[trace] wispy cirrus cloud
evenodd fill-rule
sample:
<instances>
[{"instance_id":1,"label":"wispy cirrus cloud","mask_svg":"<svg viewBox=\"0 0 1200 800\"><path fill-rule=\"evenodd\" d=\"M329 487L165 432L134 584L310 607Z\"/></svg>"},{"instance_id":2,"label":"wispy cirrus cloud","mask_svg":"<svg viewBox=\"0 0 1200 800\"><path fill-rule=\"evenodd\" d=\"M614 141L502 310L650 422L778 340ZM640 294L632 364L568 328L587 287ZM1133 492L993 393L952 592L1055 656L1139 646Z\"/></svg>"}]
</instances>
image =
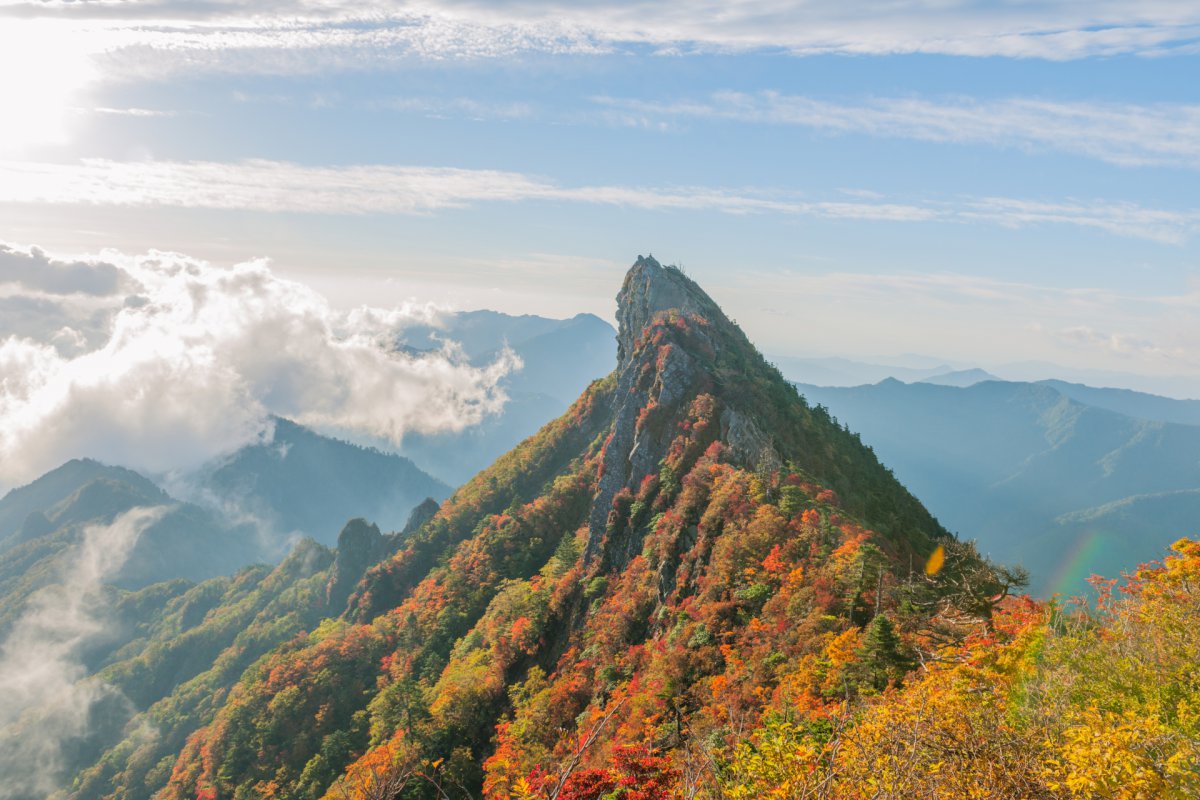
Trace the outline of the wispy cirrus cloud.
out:
<instances>
[{"instance_id":1,"label":"wispy cirrus cloud","mask_svg":"<svg viewBox=\"0 0 1200 800\"><path fill-rule=\"evenodd\" d=\"M622 206L652 210L713 210L728 213L780 212L837 218L906 220L933 219L937 212L915 206L882 202L862 203L839 201L807 202L774 192L693 187L654 188L615 186L563 187L541 177L510 171L393 165L311 166L267 160L228 162L117 161L87 158L77 163L0 162L0 202L129 206L162 206L245 211L332 214L392 214L423 213L481 203L548 200Z\"/></svg>"},{"instance_id":2,"label":"wispy cirrus cloud","mask_svg":"<svg viewBox=\"0 0 1200 800\"><path fill-rule=\"evenodd\" d=\"M1036 224L1064 224L1096 229L1120 236L1146 239L1171 244L1182 244L1200 231L1200 209L1174 210L1150 208L1127 202L1051 202L999 197L966 200L954 213L960 221L985 221L1013 228Z\"/></svg>"},{"instance_id":3,"label":"wispy cirrus cloud","mask_svg":"<svg viewBox=\"0 0 1200 800\"><path fill-rule=\"evenodd\" d=\"M1110 0L1081 3L1053 1L1000 4L979 0L949 4L932 0L861 0L849 3L797 3L786 0L700 0L681 5L642 0L584 0L580 2L486 2L482 0L370 1L195 2L191 0L162 0L142 3L11 0L0 4L0 16L16 19L47 19L88 26L93 32L104 32L102 51L123 52L122 69L136 69L150 62L203 69L302 72L341 67L381 66L400 58L494 58L526 53L602 53L640 45L668 54L772 50L800 56L831 53L874 55L922 53L1062 60L1132 53L1149 56L1195 52L1200 38L1200 11L1194 4L1164 0L1148 0L1135 4Z\"/></svg>"},{"instance_id":4,"label":"wispy cirrus cloud","mask_svg":"<svg viewBox=\"0 0 1200 800\"><path fill-rule=\"evenodd\" d=\"M981 144L1037 151L1066 152L1124 166L1164 166L1200 169L1200 105L1060 102L1030 98L983 100L962 97L938 100L922 98L874 98L857 103L840 103L767 91L756 93L720 92L703 99L661 102L609 97L594 98L598 104L613 111L617 121L641 125L688 118L799 126L833 134L858 134L942 143Z\"/></svg>"},{"instance_id":5,"label":"wispy cirrus cloud","mask_svg":"<svg viewBox=\"0 0 1200 800\"><path fill-rule=\"evenodd\" d=\"M768 213L825 219L903 222L983 223L1011 227L1052 224L1097 229L1116 235L1173 244L1184 243L1200 231L1200 209L1155 209L1124 202L1064 200L1052 201L997 197L957 197L939 200L899 201L880 196L861 196L851 199L811 199L797 193L764 188L656 187L605 185L564 186L542 177L512 171L388 165L312 166L265 160L230 162L120 161L88 159L72 163L0 162L0 203L188 208L275 213L303 213L333 215L380 214L421 214L487 203L545 201L615 206L656 211L685 211L736 214Z\"/></svg>"},{"instance_id":6,"label":"wispy cirrus cloud","mask_svg":"<svg viewBox=\"0 0 1200 800\"><path fill-rule=\"evenodd\" d=\"M179 116L179 112L168 110L150 109L135 107L124 108L97 107L89 109L78 109L84 113L90 113L113 116L120 116L144 118L167 117Z\"/></svg>"}]
</instances>

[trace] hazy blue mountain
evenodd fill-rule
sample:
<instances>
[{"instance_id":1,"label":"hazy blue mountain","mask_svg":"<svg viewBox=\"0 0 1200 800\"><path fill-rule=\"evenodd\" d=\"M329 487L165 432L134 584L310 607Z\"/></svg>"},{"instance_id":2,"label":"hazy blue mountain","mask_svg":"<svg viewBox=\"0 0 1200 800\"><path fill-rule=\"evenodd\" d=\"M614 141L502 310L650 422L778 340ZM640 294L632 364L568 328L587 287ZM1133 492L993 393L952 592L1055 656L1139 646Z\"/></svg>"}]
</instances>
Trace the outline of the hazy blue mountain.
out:
<instances>
[{"instance_id":1,"label":"hazy blue mountain","mask_svg":"<svg viewBox=\"0 0 1200 800\"><path fill-rule=\"evenodd\" d=\"M559 320L533 315L510 315L486 309L442 314L434 324L412 326L405 328L400 337L400 343L416 350L430 350L439 348L444 340L453 341L461 345L466 355L474 361L495 351L507 343L513 346L553 331L570 320ZM580 315L576 318L588 316L604 325L600 319L590 315Z\"/></svg>"},{"instance_id":2,"label":"hazy blue mountain","mask_svg":"<svg viewBox=\"0 0 1200 800\"><path fill-rule=\"evenodd\" d=\"M0 632L5 631L30 597L42 587L63 581L89 526L109 526L120 514L139 507L162 507L162 514L142 532L123 564L106 582L131 590L160 581L178 578L200 580L232 571L262 558L265 553L253 527L228 525L210 511L192 504L178 502L144 477L132 471L87 460L73 460L26 486L12 490L0 502L0 517L10 529L12 520L24 514L21 524L7 537L0 561Z\"/></svg>"},{"instance_id":3,"label":"hazy blue mountain","mask_svg":"<svg viewBox=\"0 0 1200 800\"><path fill-rule=\"evenodd\" d=\"M162 507L162 514L144 530L124 562L105 582L128 590L171 579L204 580L260 561L277 561L288 550L288 539L300 532L331 546L348 519L366 516L387 530L401 530L415 507L430 497L445 498L451 488L421 471L408 459L326 437L283 419L275 419L271 438L241 449L178 481L196 502L181 502L145 477L131 470L86 459L72 460L23 487L15 488L0 499L0 633L5 629L39 588L66 580L88 526L111 524L118 516L137 507Z\"/></svg>"},{"instance_id":4,"label":"hazy blue mountain","mask_svg":"<svg viewBox=\"0 0 1200 800\"><path fill-rule=\"evenodd\" d=\"M592 314L581 314L558 323L553 328L523 340L513 341L510 336L510 345L524 363L523 368L508 378L508 385L512 390L525 394L535 394L555 398L564 409L593 380L604 376L609 372L616 353L616 333L612 326ZM486 353L482 359L490 360L493 353Z\"/></svg>"},{"instance_id":5,"label":"hazy blue mountain","mask_svg":"<svg viewBox=\"0 0 1200 800\"><path fill-rule=\"evenodd\" d=\"M1200 375L1149 375L1108 370L1100 370L1041 361L1024 361L989 365L989 369L1006 380L1018 382L1064 381L1095 387L1107 387L1118 386L1171 398L1200 398Z\"/></svg>"},{"instance_id":6,"label":"hazy blue mountain","mask_svg":"<svg viewBox=\"0 0 1200 800\"><path fill-rule=\"evenodd\" d=\"M270 438L243 448L202 468L184 482L200 487L200 496L207 502L230 511L232 517L246 513L278 534L302 533L323 544L334 545L338 531L350 517L365 517L386 530L401 530L412 509L427 498L445 499L451 487L422 471L408 458L321 435L286 419L276 418Z\"/></svg>"},{"instance_id":7,"label":"hazy blue mountain","mask_svg":"<svg viewBox=\"0 0 1200 800\"><path fill-rule=\"evenodd\" d=\"M1200 425L1200 400L1175 399L1120 388L1098 388L1076 383L1052 380L1038 382L1051 387L1062 394L1085 404L1114 411L1141 419L1192 425Z\"/></svg>"},{"instance_id":8,"label":"hazy blue mountain","mask_svg":"<svg viewBox=\"0 0 1200 800\"><path fill-rule=\"evenodd\" d=\"M924 378L920 382L938 385L966 387L985 381L1000 380L996 376L982 369L976 368L957 370Z\"/></svg>"},{"instance_id":9,"label":"hazy blue mountain","mask_svg":"<svg viewBox=\"0 0 1200 800\"><path fill-rule=\"evenodd\" d=\"M1182 413L1177 407L1169 413L1182 416L1162 416L1169 412L1154 409L1170 408L1174 398L1200 398L1200 376L1150 376L1133 373L1082 369L1046 362L1013 362L987 366L986 371L974 364L954 364L932 357L908 354L878 359L881 363L838 357L799 357L767 354L788 380L809 385L846 387L877 383L890 377L906 382L929 382L964 386L980 380L1002 380L1012 382L1042 382L1051 384L1083 402L1145 418L1194 424L1200 416L1196 409L1199 400L1178 400L1191 408ZM1127 390L1092 388L1099 386L1136 387L1129 393L1140 398L1096 399L1076 396L1073 392L1086 390L1090 393L1120 393Z\"/></svg>"},{"instance_id":10,"label":"hazy blue mountain","mask_svg":"<svg viewBox=\"0 0 1200 800\"><path fill-rule=\"evenodd\" d=\"M907 381L918 381L952 372L957 368L941 361L921 359L909 359L907 364L882 364L860 361L839 357L800 357L767 355L788 380L798 383L823 386L854 386L872 383L889 378Z\"/></svg>"},{"instance_id":11,"label":"hazy blue mountain","mask_svg":"<svg viewBox=\"0 0 1200 800\"><path fill-rule=\"evenodd\" d=\"M11 489L0 501L0 551L39 531L45 524L44 512L65 500L85 485L99 478L120 481L139 488L148 495L158 490L152 482L135 472L118 467L108 466L90 459L74 459L44 475L27 485Z\"/></svg>"},{"instance_id":12,"label":"hazy blue mountain","mask_svg":"<svg viewBox=\"0 0 1200 800\"><path fill-rule=\"evenodd\" d=\"M563 321L534 316L512 316L492 311L476 311L447 315L440 329L427 326L407 329L401 344L418 350L437 346L437 336L460 342L471 362L480 365L492 362L506 344L523 360L523 368L507 377L503 384L510 398L502 413L460 433L430 435L413 434L406 437L400 450L423 468L452 484L461 484L565 410L590 382L607 374L616 356L616 333L610 324L591 314L581 314Z\"/></svg>"},{"instance_id":13,"label":"hazy blue mountain","mask_svg":"<svg viewBox=\"0 0 1200 800\"><path fill-rule=\"evenodd\" d=\"M809 401L820 404L856 432L945 525L965 537L978 539L982 550L1003 561L1024 563L1033 573L1033 592L1080 591L1083 577L1093 572L1115 575L1159 554L1167 543L1200 530L1200 427L1138 418L1079 402L1052 385L990 381L965 388L886 380L877 384L846 388L799 386Z\"/></svg>"},{"instance_id":14,"label":"hazy blue mountain","mask_svg":"<svg viewBox=\"0 0 1200 800\"><path fill-rule=\"evenodd\" d=\"M181 502L147 478L131 470L86 459L72 460L25 486L10 490L0 502L0 629L38 588L61 580L88 526L111 524L119 515L138 507L163 507L163 514L143 532L122 567L106 581L129 590L167 579L201 580L231 572L255 561L276 561L286 552L288 536L300 532L331 546L348 518L366 516L388 530L401 530L414 508L430 497L443 499L450 487L422 472L408 459L323 436L286 420L276 419L270 439L243 448L179 481L197 502Z\"/></svg>"}]
</instances>

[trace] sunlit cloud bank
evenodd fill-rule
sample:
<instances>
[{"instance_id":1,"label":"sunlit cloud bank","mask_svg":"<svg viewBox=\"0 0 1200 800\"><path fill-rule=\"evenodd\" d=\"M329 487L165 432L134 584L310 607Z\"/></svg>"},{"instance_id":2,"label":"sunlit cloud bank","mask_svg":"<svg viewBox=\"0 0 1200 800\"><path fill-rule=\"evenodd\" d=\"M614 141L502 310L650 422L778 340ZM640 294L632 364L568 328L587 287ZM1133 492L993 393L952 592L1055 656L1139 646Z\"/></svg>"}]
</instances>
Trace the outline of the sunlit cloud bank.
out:
<instances>
[{"instance_id":1,"label":"sunlit cloud bank","mask_svg":"<svg viewBox=\"0 0 1200 800\"><path fill-rule=\"evenodd\" d=\"M136 508L119 516L111 525L92 525L84 531L82 542L66 561L59 583L33 594L0 648L0 781L0 800L47 796L59 788L65 749L82 739L94 726L93 710L104 703L106 716L113 716L115 708L130 716L133 708L121 694L99 680L85 680L87 670L83 663L83 649L111 632L113 625L103 586L124 564L142 532L162 515L166 508Z\"/></svg>"},{"instance_id":2,"label":"sunlit cloud bank","mask_svg":"<svg viewBox=\"0 0 1200 800\"><path fill-rule=\"evenodd\" d=\"M429 321L429 308L337 310L311 288L276 277L266 262L254 261L223 268L175 254L157 253L136 257L107 252L95 262L71 263L120 269L120 287L137 287L102 298L89 297L83 306L58 305L53 321L69 321L58 330L6 330L7 318L0 319L0 482L26 481L70 458L87 456L153 472L188 468L265 435L274 414L319 427L358 433L398 443L406 432L460 430L501 409L507 399L497 384L520 362L508 353L484 368L471 366L451 342L436 352L414 355L394 351L395 332L415 321ZM12 271L0 275L0 291L10 291L8 302L40 299L16 292ZM80 270L80 285L91 286L92 272ZM6 247L5 254L20 261L20 250ZM25 258L46 257L27 250Z\"/></svg>"},{"instance_id":3,"label":"sunlit cloud bank","mask_svg":"<svg viewBox=\"0 0 1200 800\"><path fill-rule=\"evenodd\" d=\"M985 223L1009 227L1051 223L1099 229L1113 234L1173 244L1183 243L1200 231L1200 209L1151 209L1134 204L1099 200L1036 200L1000 197L959 197L942 200L896 201L868 192L868 196L833 199L811 199L800 193L761 188L611 186L563 186L538 176L508 171L392 165L313 166L266 160L231 162L122 161L87 159L73 163L0 161L0 203L171 207L276 213L351 214L402 214L425 213L491 202L547 201L606 205L657 211L712 211L730 214L771 213L826 219L907 222Z\"/></svg>"}]
</instances>

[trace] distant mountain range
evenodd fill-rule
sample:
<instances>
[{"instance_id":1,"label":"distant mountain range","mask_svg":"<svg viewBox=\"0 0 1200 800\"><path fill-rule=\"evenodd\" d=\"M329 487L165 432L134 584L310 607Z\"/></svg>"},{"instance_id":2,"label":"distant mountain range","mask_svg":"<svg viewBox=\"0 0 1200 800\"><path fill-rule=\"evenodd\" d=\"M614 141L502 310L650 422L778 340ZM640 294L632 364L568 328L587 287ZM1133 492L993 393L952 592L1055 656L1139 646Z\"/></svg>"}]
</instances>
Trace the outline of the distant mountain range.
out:
<instances>
[{"instance_id":1,"label":"distant mountain range","mask_svg":"<svg viewBox=\"0 0 1200 800\"><path fill-rule=\"evenodd\" d=\"M911 357L904 368L838 359L774 359L785 376L803 370L835 381L885 373L905 375L851 388L798 384L809 400L823 405L874 448L882 460L950 528L975 539L998 561L1022 563L1033 570L1034 592L1078 591L1087 572L1114 574L1160 552L1163 544L1200 528L1200 402L1063 381L1003 382L988 371ZM308 536L327 546L347 519L362 515L386 531L402 528L411 509L427 497L439 500L567 408L572 398L607 371L616 356L615 329L600 318L585 313L565 320L476 311L443 315L436 323L406 328L396 346L420 353L454 340L474 364L489 364L506 345L520 356L524 367L504 380L510 399L502 413L460 433L407 436L398 455L329 438L279 418L267 438L164 484L171 495L135 472L84 461L72 462L0 500L0 552L9 553L0 575L1 596L6 573L47 572L46 555L77 538L83 524L107 520L137 504L169 504L175 510L151 529L121 574L122 585L134 586L169 577L206 578L260 559L278 561L286 537ZM234 543L194 550L196 537ZM184 555L185 567L168 568L175 555Z\"/></svg>"},{"instance_id":2,"label":"distant mountain range","mask_svg":"<svg viewBox=\"0 0 1200 800\"><path fill-rule=\"evenodd\" d=\"M13 489L0 500L0 633L4 630L38 588L59 582L89 526L107 526L122 514L138 507L163 507L164 512L143 531L123 565L107 582L124 589L137 589L156 582L174 579L201 580L230 573L253 562L277 562L301 535L331 547L348 518L367 516L389 530L401 530L414 508L428 498L445 499L451 488L421 471L408 459L322 436L287 420L275 419L270 439L246 447L172 483L193 502L181 501L138 472L85 459L70 461L26 486Z\"/></svg>"},{"instance_id":3,"label":"distant mountain range","mask_svg":"<svg viewBox=\"0 0 1200 800\"><path fill-rule=\"evenodd\" d=\"M914 382L952 373L961 368L936 360L916 365L917 360L905 365L872 363L837 357L811 357L769 356L786 378L798 383L822 386L854 386L873 383L889 378L893 378L907 382Z\"/></svg>"},{"instance_id":4,"label":"distant mountain range","mask_svg":"<svg viewBox=\"0 0 1200 800\"><path fill-rule=\"evenodd\" d=\"M999 380L996 376L984 370L976 368L957 370L934 375L924 378L920 382L940 385L966 387L988 380Z\"/></svg>"},{"instance_id":5,"label":"distant mountain range","mask_svg":"<svg viewBox=\"0 0 1200 800\"><path fill-rule=\"evenodd\" d=\"M891 377L907 383L922 382L964 386L983 380L1004 380L1016 382L1066 382L1082 386L1122 386L1140 393L1166 396L1170 398L1200 397L1200 376L1157 376L1078 368L1038 361L1014 362L991 365L985 370L974 364L954 364L946 360L916 355L905 355L872 361L862 361L841 357L807 357L768 355L770 359L790 381L809 385L845 387L873 384Z\"/></svg>"},{"instance_id":6,"label":"distant mountain range","mask_svg":"<svg viewBox=\"0 0 1200 800\"><path fill-rule=\"evenodd\" d=\"M1032 571L1034 593L1080 592L1089 573L1116 575L1158 555L1168 543L1200 529L1200 403L1159 397L1125 390L1100 389L1057 381L1034 383L986 381L963 387L887 380L872 385L844 388L799 385L810 402L821 404L862 438L947 527L980 543L981 550L1004 563L1022 563Z\"/></svg>"},{"instance_id":7,"label":"distant mountain range","mask_svg":"<svg viewBox=\"0 0 1200 800\"><path fill-rule=\"evenodd\" d=\"M399 451L433 474L453 485L460 485L563 411L593 381L607 374L616 355L616 330L594 314L581 314L563 321L530 315L514 316L487 310L446 314L437 324L406 328L398 344L413 351L436 349L444 339L458 342L473 365L490 364L506 344L522 359L523 367L506 378L503 384L510 398L502 413L460 433L406 435Z\"/></svg>"},{"instance_id":8,"label":"distant mountain range","mask_svg":"<svg viewBox=\"0 0 1200 800\"><path fill-rule=\"evenodd\" d=\"M88 460L72 460L26 486L12 490L0 502L0 632L7 630L26 602L40 588L61 581L88 526L111 524L119 515L136 507L165 507L165 512L145 529L119 571L108 577L108 583L130 589L173 578L196 580L226 573L262 557L263 547L251 525L229 525L208 509L174 500L146 478L134 472Z\"/></svg>"}]
</instances>

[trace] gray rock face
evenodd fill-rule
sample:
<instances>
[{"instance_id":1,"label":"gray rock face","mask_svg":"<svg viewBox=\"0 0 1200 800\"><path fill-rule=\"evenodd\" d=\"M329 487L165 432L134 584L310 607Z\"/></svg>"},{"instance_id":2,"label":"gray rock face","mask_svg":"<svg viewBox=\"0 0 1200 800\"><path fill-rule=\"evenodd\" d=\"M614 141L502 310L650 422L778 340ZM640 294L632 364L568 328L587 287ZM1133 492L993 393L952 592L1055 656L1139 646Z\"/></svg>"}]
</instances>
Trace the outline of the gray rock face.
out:
<instances>
[{"instance_id":1,"label":"gray rock face","mask_svg":"<svg viewBox=\"0 0 1200 800\"><path fill-rule=\"evenodd\" d=\"M589 517L589 534L585 554L585 561L590 562L597 557L603 544L614 500L618 492L629 483L631 470L630 455L634 448L637 417L641 407L648 401L647 391L637 391L635 384L637 373L635 366L627 359L623 359L619 367L616 410L611 436L605 450L602 472Z\"/></svg>"},{"instance_id":2,"label":"gray rock face","mask_svg":"<svg viewBox=\"0 0 1200 800\"><path fill-rule=\"evenodd\" d=\"M783 468L783 463L770 436L761 430L750 418L732 409L726 409L721 416L721 437L729 447L732 458L751 467L757 472L769 473Z\"/></svg>"},{"instance_id":3,"label":"gray rock face","mask_svg":"<svg viewBox=\"0 0 1200 800\"><path fill-rule=\"evenodd\" d=\"M619 347L615 417L604 455L603 469L589 518L589 534L585 556L589 562L603 555L610 568L621 568L641 550L640 534L613 530L614 502L623 488L636 492L645 476L658 474L661 462L702 385L714 385L715 379L697 356L682 346L658 348L640 341L644 331L672 312L682 317L696 316L721 325L730 324L724 314L708 296L676 267L664 267L651 257L640 257L628 273L618 297ZM722 420L722 431L731 430L738 444L736 453L749 466L777 467L781 462L769 438L744 416L735 415ZM690 335L705 340L707 335L695 327Z\"/></svg>"},{"instance_id":4,"label":"gray rock face","mask_svg":"<svg viewBox=\"0 0 1200 800\"><path fill-rule=\"evenodd\" d=\"M386 540L376 525L359 517L347 522L338 537L337 552L333 568L327 587L327 596L331 607L339 609L344 605L353 589L368 567L375 563L385 554Z\"/></svg>"},{"instance_id":5,"label":"gray rock face","mask_svg":"<svg viewBox=\"0 0 1200 800\"><path fill-rule=\"evenodd\" d=\"M683 314L698 314L710 317L715 313L724 319L724 315L699 287L676 268L663 266L651 256L639 256L633 267L628 271L618 296L618 363L624 363L633 353L636 340L644 328L652 322L658 313L674 309Z\"/></svg>"},{"instance_id":6,"label":"gray rock face","mask_svg":"<svg viewBox=\"0 0 1200 800\"><path fill-rule=\"evenodd\" d=\"M414 533L424 524L434 516L440 508L440 504L433 498L426 498L423 502L414 507L401 533L401 537L406 537Z\"/></svg>"}]
</instances>

